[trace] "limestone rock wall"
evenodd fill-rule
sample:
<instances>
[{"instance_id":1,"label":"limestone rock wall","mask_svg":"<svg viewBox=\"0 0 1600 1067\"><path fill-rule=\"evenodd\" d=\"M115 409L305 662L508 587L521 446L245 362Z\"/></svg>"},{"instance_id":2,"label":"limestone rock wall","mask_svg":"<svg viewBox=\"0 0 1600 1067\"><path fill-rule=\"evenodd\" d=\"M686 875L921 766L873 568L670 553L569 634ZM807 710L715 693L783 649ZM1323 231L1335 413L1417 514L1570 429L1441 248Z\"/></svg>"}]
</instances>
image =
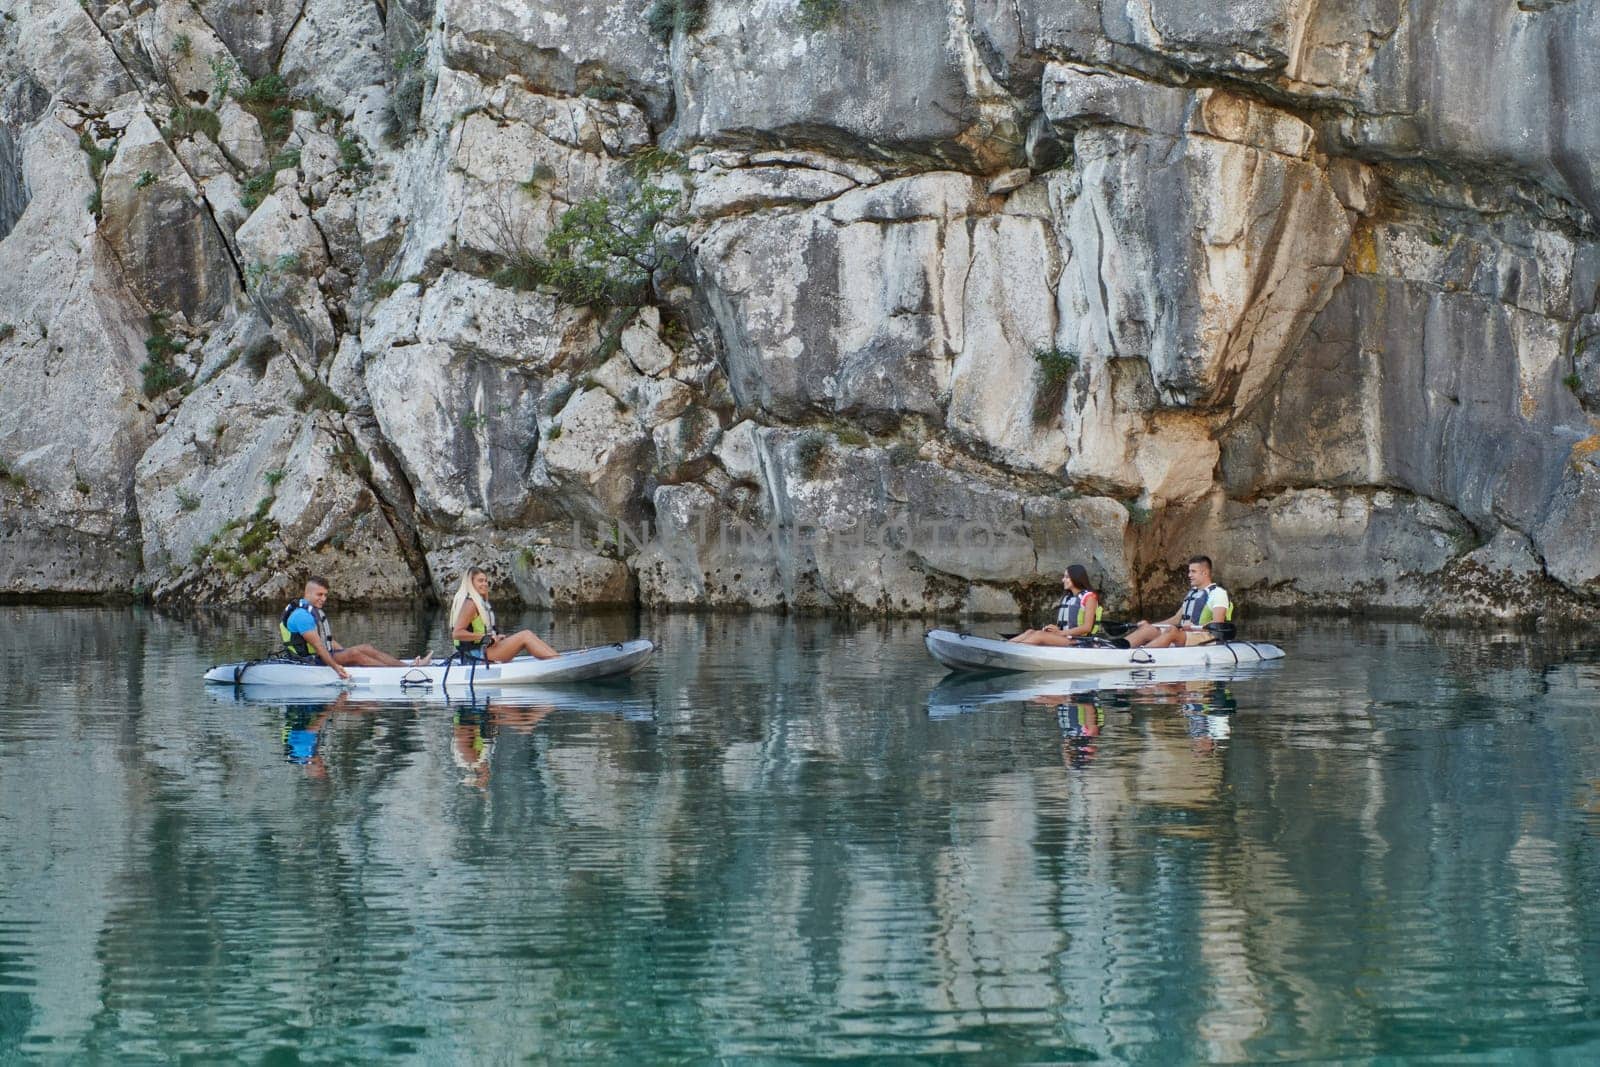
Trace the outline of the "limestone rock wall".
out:
<instances>
[{"instance_id":1,"label":"limestone rock wall","mask_svg":"<svg viewBox=\"0 0 1600 1067\"><path fill-rule=\"evenodd\" d=\"M1250 0L588 0L0 1L0 594L275 600L315 569L349 599L442 596L471 563L490 567L504 595L554 607L609 604L1010 615L1042 605L1066 562L1086 561L1117 607L1163 609L1184 556L1206 550L1244 603L1275 608L1424 611L1437 618L1592 617L1600 600L1600 426L1600 67L1600 5L1586 0Z\"/></svg>"}]
</instances>

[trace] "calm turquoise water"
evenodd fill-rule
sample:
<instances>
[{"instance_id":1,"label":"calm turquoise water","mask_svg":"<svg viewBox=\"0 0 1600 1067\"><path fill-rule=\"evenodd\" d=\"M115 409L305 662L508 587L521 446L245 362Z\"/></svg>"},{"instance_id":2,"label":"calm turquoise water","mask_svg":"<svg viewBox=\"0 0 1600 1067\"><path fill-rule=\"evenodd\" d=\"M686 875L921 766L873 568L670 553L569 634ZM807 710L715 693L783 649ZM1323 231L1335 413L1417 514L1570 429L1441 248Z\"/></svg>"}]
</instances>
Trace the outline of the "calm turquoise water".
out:
<instances>
[{"instance_id":1,"label":"calm turquoise water","mask_svg":"<svg viewBox=\"0 0 1600 1067\"><path fill-rule=\"evenodd\" d=\"M943 683L914 623L856 626L764 617L644 619L662 654L634 680L498 704L242 701L197 681L204 666L256 652L265 626L237 616L187 620L140 611L0 608L0 1058L332 1060L677 1060L974 1055L989 1061L1354 1059L1431 1054L1455 1059L1589 1061L1600 1055L1600 657L1584 646L1383 626L1265 627L1292 655L1277 667L1137 688ZM335 633L406 651L444 644L426 616L335 614ZM633 619L557 620L524 618L564 648L633 634Z\"/></svg>"}]
</instances>

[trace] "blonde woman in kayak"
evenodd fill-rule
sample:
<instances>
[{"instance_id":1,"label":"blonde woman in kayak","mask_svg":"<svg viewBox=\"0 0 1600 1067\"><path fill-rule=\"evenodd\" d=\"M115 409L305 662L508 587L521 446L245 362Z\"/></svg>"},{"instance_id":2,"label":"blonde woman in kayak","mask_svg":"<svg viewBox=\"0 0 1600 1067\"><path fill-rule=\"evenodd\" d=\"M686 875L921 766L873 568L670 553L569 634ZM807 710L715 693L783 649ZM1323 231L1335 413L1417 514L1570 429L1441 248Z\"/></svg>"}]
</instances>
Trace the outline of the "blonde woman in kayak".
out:
<instances>
[{"instance_id":1,"label":"blonde woman in kayak","mask_svg":"<svg viewBox=\"0 0 1600 1067\"><path fill-rule=\"evenodd\" d=\"M456 651L464 657L480 659L495 663L505 663L523 652L542 660L554 658L560 654L526 628L512 635L499 634L495 626L495 616L487 598L489 584L487 572L477 567L469 569L460 582L450 607L451 633Z\"/></svg>"},{"instance_id":2,"label":"blonde woman in kayak","mask_svg":"<svg viewBox=\"0 0 1600 1067\"><path fill-rule=\"evenodd\" d=\"M1043 646L1074 647L1078 639L1101 632L1101 610L1098 593L1091 587L1086 569L1082 564L1075 563L1066 568L1062 580L1065 593L1058 604L1056 623L1037 629L1030 629L1010 639L1012 643Z\"/></svg>"}]
</instances>

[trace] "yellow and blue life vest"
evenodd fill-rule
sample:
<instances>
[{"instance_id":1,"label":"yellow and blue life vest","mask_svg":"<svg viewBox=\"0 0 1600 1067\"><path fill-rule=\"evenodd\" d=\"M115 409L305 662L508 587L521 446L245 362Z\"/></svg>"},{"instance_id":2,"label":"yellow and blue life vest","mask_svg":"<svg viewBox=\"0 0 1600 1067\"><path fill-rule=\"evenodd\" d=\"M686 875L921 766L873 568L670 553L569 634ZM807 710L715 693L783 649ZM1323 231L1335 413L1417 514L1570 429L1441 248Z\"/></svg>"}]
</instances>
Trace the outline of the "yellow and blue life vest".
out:
<instances>
[{"instance_id":1,"label":"yellow and blue life vest","mask_svg":"<svg viewBox=\"0 0 1600 1067\"><path fill-rule=\"evenodd\" d=\"M305 609L313 618L316 625L316 633L323 643L323 647L331 653L331 631L325 614L303 598L299 598L286 606L280 619L279 632L284 651L295 656L312 656L316 654L305 639L304 634L291 631L288 625L290 617L298 610Z\"/></svg>"}]
</instances>

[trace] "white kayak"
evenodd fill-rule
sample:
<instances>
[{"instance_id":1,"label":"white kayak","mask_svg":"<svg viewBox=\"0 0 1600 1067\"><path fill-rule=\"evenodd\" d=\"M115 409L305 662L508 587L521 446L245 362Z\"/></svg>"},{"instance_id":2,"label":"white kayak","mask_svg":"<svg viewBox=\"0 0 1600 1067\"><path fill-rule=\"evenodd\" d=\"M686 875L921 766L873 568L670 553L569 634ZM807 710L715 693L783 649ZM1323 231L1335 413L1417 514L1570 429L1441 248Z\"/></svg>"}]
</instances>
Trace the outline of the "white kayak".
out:
<instances>
[{"instance_id":1,"label":"white kayak","mask_svg":"<svg viewBox=\"0 0 1600 1067\"><path fill-rule=\"evenodd\" d=\"M926 632L925 643L930 654L942 664L954 670L981 671L1098 671L1132 668L1225 666L1282 659L1286 653L1273 644L1237 640L1200 646L1153 649L1133 649L1102 647L1070 648L1021 645L1001 640L937 629Z\"/></svg>"},{"instance_id":2,"label":"white kayak","mask_svg":"<svg viewBox=\"0 0 1600 1067\"><path fill-rule=\"evenodd\" d=\"M986 705L1005 703L1065 703L1097 693L1126 692L1157 687L1190 686L1198 688L1241 681L1261 674L1261 660L1245 664L1203 667L1179 666L1115 670L1086 673L975 674L949 675L929 693L927 703L930 717L941 718L967 713Z\"/></svg>"},{"instance_id":3,"label":"white kayak","mask_svg":"<svg viewBox=\"0 0 1600 1067\"><path fill-rule=\"evenodd\" d=\"M420 691L433 687L458 689L588 681L630 674L644 666L655 650L652 642L641 639L566 652L550 660L522 656L503 664L473 663L440 659L419 667L348 667L349 680L343 680L328 666L268 660L220 665L205 673L206 682L232 685L346 688L361 690Z\"/></svg>"},{"instance_id":4,"label":"white kayak","mask_svg":"<svg viewBox=\"0 0 1600 1067\"><path fill-rule=\"evenodd\" d=\"M400 689L368 689L359 691L322 685L318 686L241 684L207 686L208 697L222 703L259 706L309 705L363 707L377 704L414 704L420 702L443 701L462 708L547 708L552 710L613 713L630 720L652 719L655 714L653 694L625 680L595 685L528 684L507 686L491 685L458 686L453 672L448 687L434 686Z\"/></svg>"}]
</instances>

